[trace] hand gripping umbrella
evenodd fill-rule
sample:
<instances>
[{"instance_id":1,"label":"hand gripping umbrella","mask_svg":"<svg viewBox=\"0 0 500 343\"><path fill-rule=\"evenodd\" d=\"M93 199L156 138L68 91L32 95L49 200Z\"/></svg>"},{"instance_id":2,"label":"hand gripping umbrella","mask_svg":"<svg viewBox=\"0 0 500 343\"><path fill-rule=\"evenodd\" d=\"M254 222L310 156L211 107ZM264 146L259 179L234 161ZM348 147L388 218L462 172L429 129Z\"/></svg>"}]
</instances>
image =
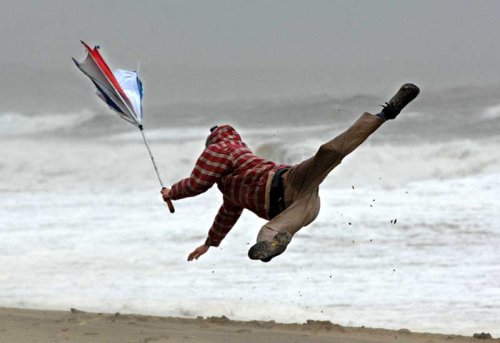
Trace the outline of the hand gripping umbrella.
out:
<instances>
[{"instance_id":1,"label":"hand gripping umbrella","mask_svg":"<svg viewBox=\"0 0 500 343\"><path fill-rule=\"evenodd\" d=\"M108 66L99 52L99 47L90 48L83 40L82 43L88 52L85 60L80 63L73 58L73 60L78 68L93 82L97 89L97 94L109 107L117 112L121 118L138 127L141 133L155 170L159 181L162 188L165 188L144 132L142 121L143 117L142 106L142 101L143 93L142 84L136 72L124 70L116 70L114 74ZM172 202L168 199L167 203L171 213L175 212Z\"/></svg>"}]
</instances>

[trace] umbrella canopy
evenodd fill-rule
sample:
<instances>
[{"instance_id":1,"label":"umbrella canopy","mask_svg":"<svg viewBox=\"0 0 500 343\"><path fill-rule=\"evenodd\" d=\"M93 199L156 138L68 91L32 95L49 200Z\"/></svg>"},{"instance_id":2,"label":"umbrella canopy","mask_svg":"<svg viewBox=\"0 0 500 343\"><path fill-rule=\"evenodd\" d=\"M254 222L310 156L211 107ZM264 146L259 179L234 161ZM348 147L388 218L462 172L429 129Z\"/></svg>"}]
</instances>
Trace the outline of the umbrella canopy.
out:
<instances>
[{"instance_id":1,"label":"umbrella canopy","mask_svg":"<svg viewBox=\"0 0 500 343\"><path fill-rule=\"evenodd\" d=\"M99 47L90 48L83 40L82 43L88 52L86 57L81 63L73 59L77 67L93 82L97 89L97 95L104 101L124 119L133 124L139 128L159 181L162 188L165 188L152 153L145 135L142 123L143 117L142 107L143 89L142 84L136 72L124 70L118 70L113 73L99 52ZM166 199L170 212L174 213L175 209L170 199Z\"/></svg>"},{"instance_id":2,"label":"umbrella canopy","mask_svg":"<svg viewBox=\"0 0 500 343\"><path fill-rule=\"evenodd\" d=\"M142 106L143 91L142 84L136 72L124 70L118 70L113 73L99 52L98 47L90 48L83 40L82 43L87 51L87 56L81 63L72 58L78 68L93 82L97 89L97 95L104 101L124 119L138 127L142 127L142 121L143 117Z\"/></svg>"}]
</instances>

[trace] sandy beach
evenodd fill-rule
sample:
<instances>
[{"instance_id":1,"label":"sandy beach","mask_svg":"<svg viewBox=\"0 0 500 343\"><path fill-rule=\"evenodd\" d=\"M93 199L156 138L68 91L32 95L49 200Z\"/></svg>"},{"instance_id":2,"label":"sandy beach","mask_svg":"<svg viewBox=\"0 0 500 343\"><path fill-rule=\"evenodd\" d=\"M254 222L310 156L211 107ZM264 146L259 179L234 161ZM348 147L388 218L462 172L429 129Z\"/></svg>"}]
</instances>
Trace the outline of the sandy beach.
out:
<instances>
[{"instance_id":1,"label":"sandy beach","mask_svg":"<svg viewBox=\"0 0 500 343\"><path fill-rule=\"evenodd\" d=\"M329 322L311 321L301 324L282 324L271 321L233 321L225 317L193 318L160 317L130 314L89 313L73 309L66 311L53 311L0 308L0 341L13 343L22 342L130 342L144 343L149 342L260 342L285 343L300 342L341 342L345 343L380 342L473 342L482 341L475 338L460 336L423 333L413 333L406 329L394 330L343 327ZM500 339L488 339L489 342L500 342Z\"/></svg>"}]
</instances>

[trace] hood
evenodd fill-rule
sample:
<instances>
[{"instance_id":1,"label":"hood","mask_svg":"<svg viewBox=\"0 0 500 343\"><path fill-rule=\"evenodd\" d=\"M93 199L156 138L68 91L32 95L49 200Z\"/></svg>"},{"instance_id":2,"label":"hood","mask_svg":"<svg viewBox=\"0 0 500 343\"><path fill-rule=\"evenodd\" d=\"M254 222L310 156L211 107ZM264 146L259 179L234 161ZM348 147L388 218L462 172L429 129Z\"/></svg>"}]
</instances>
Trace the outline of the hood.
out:
<instances>
[{"instance_id":1,"label":"hood","mask_svg":"<svg viewBox=\"0 0 500 343\"><path fill-rule=\"evenodd\" d=\"M207 146L210 145L219 143L225 141L230 142L239 142L244 144L239 134L232 126L228 125L221 125L216 128L207 138Z\"/></svg>"}]
</instances>

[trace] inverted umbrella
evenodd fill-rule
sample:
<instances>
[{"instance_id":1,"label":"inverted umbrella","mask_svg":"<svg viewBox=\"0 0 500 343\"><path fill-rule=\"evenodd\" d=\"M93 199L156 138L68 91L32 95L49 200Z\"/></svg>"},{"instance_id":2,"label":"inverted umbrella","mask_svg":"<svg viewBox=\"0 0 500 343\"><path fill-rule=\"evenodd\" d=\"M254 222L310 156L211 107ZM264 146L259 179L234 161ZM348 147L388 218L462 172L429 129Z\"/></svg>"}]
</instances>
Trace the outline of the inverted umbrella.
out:
<instances>
[{"instance_id":1,"label":"inverted umbrella","mask_svg":"<svg viewBox=\"0 0 500 343\"><path fill-rule=\"evenodd\" d=\"M162 188L165 188L157 166L144 132L144 128L142 123L143 119L142 103L143 93L142 83L135 71L117 70L113 73L99 52L99 47L90 48L83 40L82 42L87 52L86 58L81 62L73 60L78 68L93 82L97 89L97 95L112 109L118 113L121 118L136 126L140 131ZM172 202L167 200L168 207L171 213L175 212Z\"/></svg>"}]
</instances>

